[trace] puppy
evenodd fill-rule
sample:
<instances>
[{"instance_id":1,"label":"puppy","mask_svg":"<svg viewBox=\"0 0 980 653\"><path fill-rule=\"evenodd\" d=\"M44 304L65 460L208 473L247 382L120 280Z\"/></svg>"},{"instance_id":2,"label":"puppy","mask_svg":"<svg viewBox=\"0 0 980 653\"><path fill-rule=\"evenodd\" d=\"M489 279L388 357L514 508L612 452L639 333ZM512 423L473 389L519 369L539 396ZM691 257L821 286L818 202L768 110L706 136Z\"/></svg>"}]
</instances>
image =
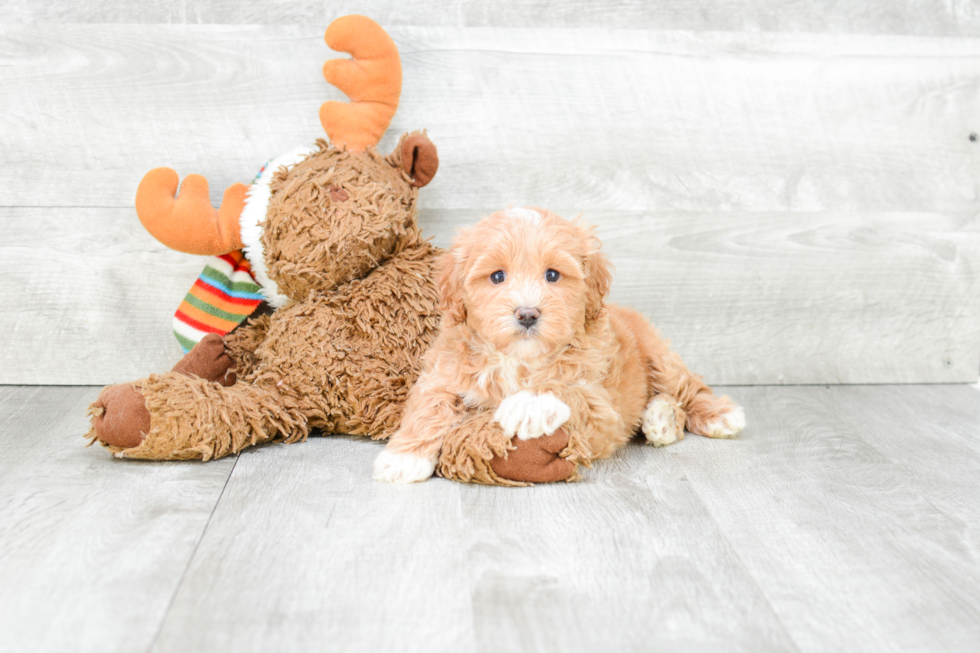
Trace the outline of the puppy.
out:
<instances>
[{"instance_id":1,"label":"puppy","mask_svg":"<svg viewBox=\"0 0 980 653\"><path fill-rule=\"evenodd\" d=\"M745 427L744 411L725 397L717 397L668 347L647 320L634 310L604 303L611 281L610 266L590 228L541 209L514 208L496 213L459 234L450 250L443 255L437 281L443 315L440 334L424 359L424 369L408 396L400 425L374 463L375 480L406 483L424 480L434 474L443 436L468 409L494 409L494 419L506 435L526 439L549 435L566 423L577 463L607 457L640 430L653 445L666 445L682 438L684 430L714 438L732 438Z\"/></svg>"}]
</instances>

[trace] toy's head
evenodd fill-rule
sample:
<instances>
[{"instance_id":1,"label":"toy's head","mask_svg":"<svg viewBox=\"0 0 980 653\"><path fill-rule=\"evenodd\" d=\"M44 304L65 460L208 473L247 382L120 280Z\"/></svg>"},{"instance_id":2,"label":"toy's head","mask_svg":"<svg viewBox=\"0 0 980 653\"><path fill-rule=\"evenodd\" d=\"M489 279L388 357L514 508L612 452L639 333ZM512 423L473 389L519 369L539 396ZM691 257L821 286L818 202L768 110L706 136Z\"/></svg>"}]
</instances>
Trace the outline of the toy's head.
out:
<instances>
[{"instance_id":1,"label":"toy's head","mask_svg":"<svg viewBox=\"0 0 980 653\"><path fill-rule=\"evenodd\" d=\"M362 16L347 16L333 21L325 35L329 47L352 54L354 59L333 59L324 64L324 77L351 98L351 103L327 102L320 108L320 119L331 141L318 140L316 147L272 160L252 187L236 186L227 189L222 207L215 212L207 201L207 185L202 178L189 175L175 200L177 174L168 169L158 169L145 176L137 195L137 211L146 228L163 243L177 250L198 254L224 254L243 247L256 277L273 307L304 298L311 292L322 292L363 276L418 238L416 206L418 188L430 183L438 168L437 150L423 131L404 135L393 152L385 157L374 149L395 114L401 89L401 63L394 42L376 22Z\"/></svg>"},{"instance_id":2,"label":"toy's head","mask_svg":"<svg viewBox=\"0 0 980 653\"><path fill-rule=\"evenodd\" d=\"M397 107L401 86L401 69L397 49L391 38L373 21L361 16L348 16L334 21L326 31L325 41L333 49L352 53L354 60L335 59L324 64L324 77L350 97L351 103L326 102L321 108L319 117L332 142L318 141L316 150L291 167L278 169L271 180L269 201L261 240L269 278L277 284L280 293L299 300L310 292L323 291L362 277L396 252L401 244L418 235L416 220L417 189L431 181L439 164L435 147L424 133L405 134L392 154L384 157L373 148L385 131Z\"/></svg>"},{"instance_id":3,"label":"toy's head","mask_svg":"<svg viewBox=\"0 0 980 653\"><path fill-rule=\"evenodd\" d=\"M412 177L412 164L422 161L434 168L435 148L424 134L414 133L403 137L393 153L386 157L370 148L363 152L354 152L319 141L319 149L291 168L278 170L271 182L271 196L261 238L269 277L278 284L279 292L299 300L312 291L326 291L346 282L362 277L398 251L399 245L418 236L416 204L418 189L429 180L421 175Z\"/></svg>"}]
</instances>

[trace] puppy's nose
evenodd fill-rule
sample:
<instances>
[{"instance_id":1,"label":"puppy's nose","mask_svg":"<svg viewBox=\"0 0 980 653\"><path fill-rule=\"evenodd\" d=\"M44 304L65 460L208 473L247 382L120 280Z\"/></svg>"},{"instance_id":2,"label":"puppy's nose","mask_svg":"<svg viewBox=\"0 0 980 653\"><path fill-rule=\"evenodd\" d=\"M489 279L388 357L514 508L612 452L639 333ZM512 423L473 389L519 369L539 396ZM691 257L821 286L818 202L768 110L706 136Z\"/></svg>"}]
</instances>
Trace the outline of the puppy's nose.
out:
<instances>
[{"instance_id":1,"label":"puppy's nose","mask_svg":"<svg viewBox=\"0 0 980 653\"><path fill-rule=\"evenodd\" d=\"M536 321L540 317L540 313L538 309L533 307L522 307L517 309L516 313L515 313L518 320L524 328L530 328Z\"/></svg>"}]
</instances>

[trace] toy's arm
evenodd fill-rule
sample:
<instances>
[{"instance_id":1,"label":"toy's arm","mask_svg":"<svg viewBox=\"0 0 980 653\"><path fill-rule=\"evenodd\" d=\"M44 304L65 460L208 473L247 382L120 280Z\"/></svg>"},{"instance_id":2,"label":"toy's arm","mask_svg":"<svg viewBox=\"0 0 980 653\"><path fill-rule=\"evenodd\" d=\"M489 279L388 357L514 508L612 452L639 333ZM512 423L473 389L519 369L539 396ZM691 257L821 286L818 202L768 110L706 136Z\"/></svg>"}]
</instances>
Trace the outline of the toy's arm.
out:
<instances>
[{"instance_id":1,"label":"toy's arm","mask_svg":"<svg viewBox=\"0 0 980 653\"><path fill-rule=\"evenodd\" d=\"M186 253L202 255L220 255L242 248L239 219L244 206L248 186L238 183L227 188L220 208L216 210L210 204L208 183L204 177L197 175L187 175L177 196L178 176L174 170L165 167L152 170L145 175L138 188L135 203L138 216L144 226L155 238L168 247Z\"/></svg>"},{"instance_id":2,"label":"toy's arm","mask_svg":"<svg viewBox=\"0 0 980 653\"><path fill-rule=\"evenodd\" d=\"M575 477L576 465L559 455L568 447L570 439L566 430L560 426L553 434L525 440L505 435L494 419L492 410L469 409L446 434L443 440L438 465L439 474L445 478L466 482L500 485L521 485L569 480Z\"/></svg>"}]
</instances>

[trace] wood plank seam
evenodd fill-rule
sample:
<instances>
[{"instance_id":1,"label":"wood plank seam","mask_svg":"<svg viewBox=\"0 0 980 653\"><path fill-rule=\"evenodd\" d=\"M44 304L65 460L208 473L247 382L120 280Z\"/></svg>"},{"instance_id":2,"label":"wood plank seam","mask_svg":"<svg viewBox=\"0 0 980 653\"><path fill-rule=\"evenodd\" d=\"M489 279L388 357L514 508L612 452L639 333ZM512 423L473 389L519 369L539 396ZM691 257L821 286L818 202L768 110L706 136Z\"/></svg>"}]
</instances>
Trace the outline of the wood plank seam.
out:
<instances>
[{"instance_id":1,"label":"wood plank seam","mask_svg":"<svg viewBox=\"0 0 980 653\"><path fill-rule=\"evenodd\" d=\"M174 589L164 613L147 649L148 653L153 650L173 607L175 601L182 587L208 529L237 467L240 458L236 455L234 463L227 477L220 493L203 528L191 554L188 558L180 579Z\"/></svg>"},{"instance_id":2,"label":"wood plank seam","mask_svg":"<svg viewBox=\"0 0 980 653\"><path fill-rule=\"evenodd\" d=\"M743 560L737 547L735 547L729 536L722 527L721 523L714 519L712 511L709 506L698 492L696 483L685 474L681 466L677 463L675 450L669 450L668 459L678 478L683 478L687 480L688 491L700 506L706 515L711 515L718 534L722 539L732 555L737 561L743 572L751 581L753 585L781 626L787 638L792 641L795 653L801 653L801 648L763 587L750 568ZM650 490L648 482L644 478L644 485Z\"/></svg>"}]
</instances>

